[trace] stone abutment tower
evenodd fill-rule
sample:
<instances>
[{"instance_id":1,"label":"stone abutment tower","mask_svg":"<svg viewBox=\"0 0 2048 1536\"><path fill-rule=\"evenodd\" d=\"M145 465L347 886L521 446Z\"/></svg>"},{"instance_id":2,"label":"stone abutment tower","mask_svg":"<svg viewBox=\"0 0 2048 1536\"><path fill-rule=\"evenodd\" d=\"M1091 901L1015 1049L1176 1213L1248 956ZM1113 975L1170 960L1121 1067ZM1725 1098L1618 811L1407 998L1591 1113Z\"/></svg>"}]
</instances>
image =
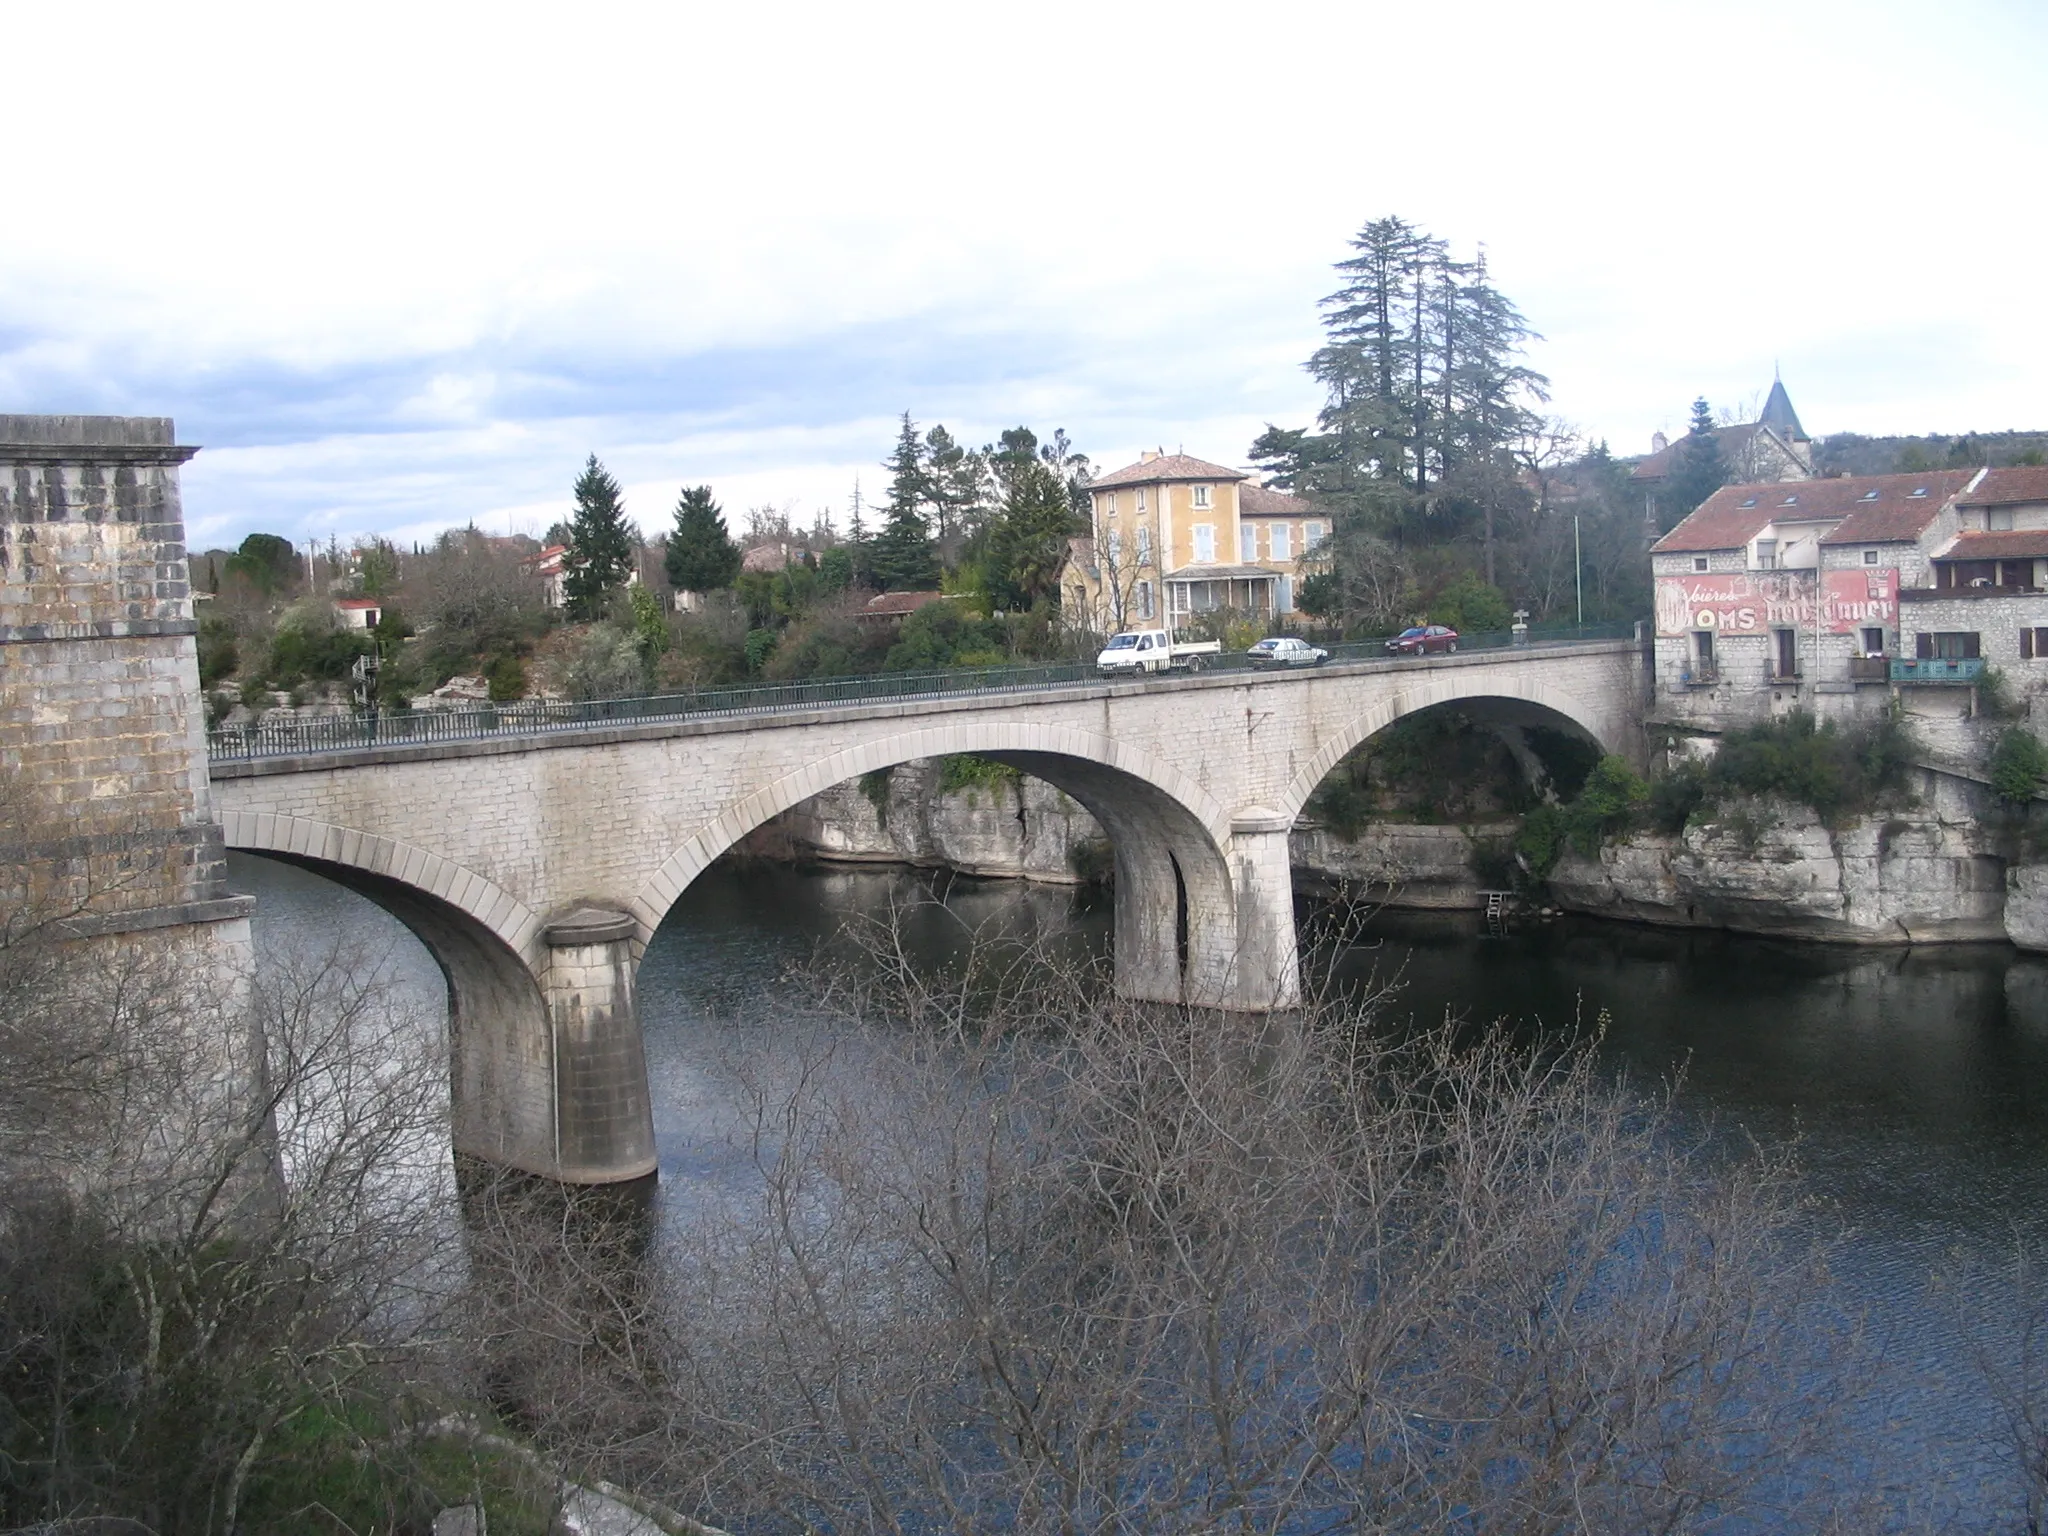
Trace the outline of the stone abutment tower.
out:
<instances>
[{"instance_id":1,"label":"stone abutment tower","mask_svg":"<svg viewBox=\"0 0 2048 1536\"><path fill-rule=\"evenodd\" d=\"M198 450L177 444L168 418L0 415L0 902L15 938L30 930L79 947L80 964L92 965L95 946L146 944L189 973L194 985L239 992L246 984L251 899L227 892L223 839L211 803L178 470Z\"/></svg>"}]
</instances>

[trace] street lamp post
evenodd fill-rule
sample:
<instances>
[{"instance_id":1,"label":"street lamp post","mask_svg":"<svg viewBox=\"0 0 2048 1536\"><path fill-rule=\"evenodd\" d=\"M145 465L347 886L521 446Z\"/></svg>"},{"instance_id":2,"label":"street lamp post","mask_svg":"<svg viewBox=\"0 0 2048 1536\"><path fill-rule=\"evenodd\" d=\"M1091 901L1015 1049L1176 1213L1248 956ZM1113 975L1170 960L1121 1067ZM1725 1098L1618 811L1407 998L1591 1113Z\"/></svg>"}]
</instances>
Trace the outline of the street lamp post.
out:
<instances>
[{"instance_id":1,"label":"street lamp post","mask_svg":"<svg viewBox=\"0 0 2048 1536\"><path fill-rule=\"evenodd\" d=\"M1584 624L1583 583L1583 565L1579 514L1575 511L1573 516L1575 568L1575 588L1577 607L1577 624L1582 629Z\"/></svg>"}]
</instances>

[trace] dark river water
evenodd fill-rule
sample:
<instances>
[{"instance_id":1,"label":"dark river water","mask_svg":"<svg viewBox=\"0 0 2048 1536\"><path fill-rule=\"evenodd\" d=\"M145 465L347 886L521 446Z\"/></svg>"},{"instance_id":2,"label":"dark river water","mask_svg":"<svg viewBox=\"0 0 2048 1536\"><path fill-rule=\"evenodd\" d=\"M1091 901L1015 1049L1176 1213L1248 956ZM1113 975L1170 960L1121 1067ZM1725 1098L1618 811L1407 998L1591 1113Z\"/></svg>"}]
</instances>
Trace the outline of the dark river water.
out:
<instances>
[{"instance_id":1,"label":"dark river water","mask_svg":"<svg viewBox=\"0 0 2048 1536\"><path fill-rule=\"evenodd\" d=\"M1422 1019L1504 1020L1530 1034L1601 1028L1603 1060L1645 1086L1681 1079L1681 1113L1722 1144L1797 1145L1813 1222L1842 1236L1834 1269L1850 1305L1862 1314L1887 1374L1862 1419L1872 1477L1904 1489L1933 1529L2016 1530L2017 1490L1983 1365L2005 1368L2019 1359L2022 1305L2013 1267L2018 1247L2048 1239L2048 963L1997 945L1863 950L1562 919L1487 938L1474 915L1380 912L1319 968L1338 983L1398 980L1393 1009ZM652 1077L664 1220L688 1222L692 1200L748 1173L733 1085L736 1061L770 1042L795 1044L820 1027L796 1006L788 970L831 948L846 919L899 907L912 952L934 960L957 951L965 934L982 925L1049 938L1079 958L1107 952L1109 913L1062 890L889 871L814 870L722 863L699 878L662 927L640 970L639 1001ZM234 854L236 888L258 894L258 957L350 937L379 955L397 991L439 1007L440 973L406 932L360 898L298 870Z\"/></svg>"}]
</instances>

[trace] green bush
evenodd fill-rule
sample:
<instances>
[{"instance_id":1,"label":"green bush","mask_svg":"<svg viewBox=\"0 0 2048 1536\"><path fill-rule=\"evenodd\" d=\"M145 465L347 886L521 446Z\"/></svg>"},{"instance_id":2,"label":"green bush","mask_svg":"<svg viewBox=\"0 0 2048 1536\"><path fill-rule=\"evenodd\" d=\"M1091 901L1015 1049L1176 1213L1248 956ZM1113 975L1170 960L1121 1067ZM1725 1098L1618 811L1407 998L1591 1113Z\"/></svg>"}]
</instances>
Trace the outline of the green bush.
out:
<instances>
[{"instance_id":1,"label":"green bush","mask_svg":"<svg viewBox=\"0 0 2048 1536\"><path fill-rule=\"evenodd\" d=\"M1999 738L1990 757L1990 779L1992 788L2004 800L2017 804L2025 804L2037 796L2048 784L2048 748L2028 730L2015 726L2007 729Z\"/></svg>"},{"instance_id":2,"label":"green bush","mask_svg":"<svg viewBox=\"0 0 2048 1536\"><path fill-rule=\"evenodd\" d=\"M863 773L857 781L861 793L876 810L878 826L886 830L893 775L892 768L882 768Z\"/></svg>"},{"instance_id":3,"label":"green bush","mask_svg":"<svg viewBox=\"0 0 2048 1536\"><path fill-rule=\"evenodd\" d=\"M527 678L525 668L518 655L504 652L490 662L486 672L486 679L490 701L499 703L516 701L524 698L527 690Z\"/></svg>"},{"instance_id":4,"label":"green bush","mask_svg":"<svg viewBox=\"0 0 2048 1536\"><path fill-rule=\"evenodd\" d=\"M1988 664L1983 667L1975 686L1975 707L1980 717L1997 720L2010 720L2024 712L2012 695L2010 681L2006 674L1998 668Z\"/></svg>"},{"instance_id":5,"label":"green bush","mask_svg":"<svg viewBox=\"0 0 2048 1536\"><path fill-rule=\"evenodd\" d=\"M1913 756L1913 739L1896 717L1888 716L1867 726L1842 730L1833 721L1817 725L1812 715L1800 711L1773 722L1727 733L1707 770L1704 799L1741 795L1782 798L1810 806L1828 826L1838 825L1844 818L1876 808L1905 792Z\"/></svg>"},{"instance_id":6,"label":"green bush","mask_svg":"<svg viewBox=\"0 0 2048 1536\"><path fill-rule=\"evenodd\" d=\"M210 614L199 622L197 638L198 663L202 688L211 689L233 676L240 664L236 630L232 623L223 617Z\"/></svg>"},{"instance_id":7,"label":"green bush","mask_svg":"<svg viewBox=\"0 0 2048 1536\"><path fill-rule=\"evenodd\" d=\"M1645 819L1653 829L1667 835L1678 835L1706 801L1707 790L1704 773L1697 764L1683 763L1654 780L1650 786Z\"/></svg>"},{"instance_id":8,"label":"green bush","mask_svg":"<svg viewBox=\"0 0 2048 1536\"><path fill-rule=\"evenodd\" d=\"M942 795L984 788L994 792L1017 783L1023 777L1019 769L973 754L952 754L940 758L939 790Z\"/></svg>"},{"instance_id":9,"label":"green bush","mask_svg":"<svg viewBox=\"0 0 2048 1536\"><path fill-rule=\"evenodd\" d=\"M347 631L311 618L294 623L289 610L272 640L266 671L273 686L285 690L313 680L335 681L346 677L356 659L375 650L375 642L367 633Z\"/></svg>"},{"instance_id":10,"label":"green bush","mask_svg":"<svg viewBox=\"0 0 2048 1536\"><path fill-rule=\"evenodd\" d=\"M1625 760L1612 754L1599 759L1578 797L1566 806L1541 805L1526 817L1514 846L1536 876L1545 876L1568 849L1589 857L1597 853L1602 841L1627 829L1650 800L1650 788Z\"/></svg>"}]
</instances>

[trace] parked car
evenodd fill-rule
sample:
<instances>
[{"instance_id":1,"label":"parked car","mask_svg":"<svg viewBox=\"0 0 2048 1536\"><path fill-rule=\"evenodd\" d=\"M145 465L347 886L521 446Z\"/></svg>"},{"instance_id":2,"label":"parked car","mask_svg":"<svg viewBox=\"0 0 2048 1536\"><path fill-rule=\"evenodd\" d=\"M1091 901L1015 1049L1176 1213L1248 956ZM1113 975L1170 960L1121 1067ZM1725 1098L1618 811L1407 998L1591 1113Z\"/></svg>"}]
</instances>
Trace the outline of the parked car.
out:
<instances>
[{"instance_id":1,"label":"parked car","mask_svg":"<svg viewBox=\"0 0 2048 1536\"><path fill-rule=\"evenodd\" d=\"M1456 630L1443 625L1412 626L1385 642L1389 654L1404 655L1416 655L1453 652L1457 650L1459 636Z\"/></svg>"},{"instance_id":2,"label":"parked car","mask_svg":"<svg viewBox=\"0 0 2048 1536\"><path fill-rule=\"evenodd\" d=\"M1271 637L1259 641L1248 649L1247 656L1252 667L1283 666L1311 666L1319 664L1327 658L1328 652L1295 637Z\"/></svg>"}]
</instances>

